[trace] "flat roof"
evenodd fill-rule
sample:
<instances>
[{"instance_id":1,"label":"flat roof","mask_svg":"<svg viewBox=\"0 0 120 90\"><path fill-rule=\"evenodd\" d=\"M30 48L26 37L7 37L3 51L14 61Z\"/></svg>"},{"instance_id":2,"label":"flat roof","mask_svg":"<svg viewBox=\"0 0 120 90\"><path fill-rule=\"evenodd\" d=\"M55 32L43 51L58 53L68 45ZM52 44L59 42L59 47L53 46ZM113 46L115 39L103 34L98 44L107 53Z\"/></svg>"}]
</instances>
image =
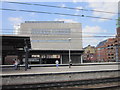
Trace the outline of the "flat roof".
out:
<instances>
[{"instance_id":1,"label":"flat roof","mask_svg":"<svg viewBox=\"0 0 120 90\"><path fill-rule=\"evenodd\" d=\"M25 45L25 39L28 44L28 47L31 48L31 46L30 37L24 36L19 36L7 35L3 35L1 36L0 37L2 37L2 46L6 45L7 47L7 45L10 46L8 45L19 47L24 47Z\"/></svg>"},{"instance_id":2,"label":"flat roof","mask_svg":"<svg viewBox=\"0 0 120 90\"><path fill-rule=\"evenodd\" d=\"M64 23L64 21L25 21L25 23Z\"/></svg>"},{"instance_id":3,"label":"flat roof","mask_svg":"<svg viewBox=\"0 0 120 90\"><path fill-rule=\"evenodd\" d=\"M15 37L30 37L28 36L15 34L0 34L0 37L5 37L3 36L10 37L8 36Z\"/></svg>"}]
</instances>

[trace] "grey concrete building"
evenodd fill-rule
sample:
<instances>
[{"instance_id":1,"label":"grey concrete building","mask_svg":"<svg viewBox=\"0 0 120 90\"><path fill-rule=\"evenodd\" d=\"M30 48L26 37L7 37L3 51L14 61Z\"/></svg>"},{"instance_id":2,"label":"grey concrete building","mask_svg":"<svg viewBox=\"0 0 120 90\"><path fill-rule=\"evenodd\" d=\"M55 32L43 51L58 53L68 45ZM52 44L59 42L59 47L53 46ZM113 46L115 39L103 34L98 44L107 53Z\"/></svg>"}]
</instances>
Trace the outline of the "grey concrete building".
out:
<instances>
[{"instance_id":1,"label":"grey concrete building","mask_svg":"<svg viewBox=\"0 0 120 90\"><path fill-rule=\"evenodd\" d=\"M25 21L25 23L21 23L20 28L19 34L21 35L25 35L30 36L31 44L31 46L32 50L30 52L31 58L35 58L34 59L37 58L38 62L41 63L48 63L52 64L55 63L56 58L61 64L65 64L69 62L69 58L71 58L73 64L74 63L80 63L81 61L81 55L83 51L82 48L82 28L81 23L64 23L64 21Z\"/></svg>"}]
</instances>

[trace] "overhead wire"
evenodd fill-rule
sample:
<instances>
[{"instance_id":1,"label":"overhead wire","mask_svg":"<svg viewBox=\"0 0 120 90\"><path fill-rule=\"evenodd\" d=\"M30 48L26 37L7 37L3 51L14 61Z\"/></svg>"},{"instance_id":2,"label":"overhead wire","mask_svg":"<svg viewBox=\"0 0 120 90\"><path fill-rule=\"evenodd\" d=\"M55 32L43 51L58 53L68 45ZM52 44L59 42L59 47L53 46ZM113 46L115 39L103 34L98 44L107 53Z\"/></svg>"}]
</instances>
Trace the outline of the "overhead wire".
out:
<instances>
[{"instance_id":1,"label":"overhead wire","mask_svg":"<svg viewBox=\"0 0 120 90\"><path fill-rule=\"evenodd\" d=\"M21 10L11 9L1 8L1 10L15 11L29 12L39 13L52 14L62 15L73 16L85 17L94 18L102 19L113 20L119 20L117 19L108 18L98 17L92 16L78 15L71 14L61 13L53 13L49 12L37 11L25 10ZM7 2L10 3L23 4L27 5L31 5L44 6L49 7L62 8L70 9L77 10L90 11L98 12L105 13L114 14L118 14L120 13L110 12L102 11L98 10L94 10L84 9L75 8L69 7L63 7L50 5L36 4L25 3L17 2ZM100 38L111 37L116 37L114 36L85 36L83 37L82 35L83 38L73 38L76 39L81 39L86 38L84 37L89 38L90 39L94 37L98 38L102 39ZM35 36L37 35L33 35L31 36ZM89 33L90 35L90 32L86 32ZM12 32L10 33L15 33L13 32ZM82 32L80 33L85 33L83 32ZM25 33L23 34L28 34L26 33ZM63 39L61 38L60 38L58 39ZM93 40L92 42L94 42ZM2 30L3 30L3 29L2 28ZM5 30L5 29L4 28L4 30ZM9 30L10 30L10 29L9 28ZM8 33L8 32L7 31L7 33ZM95 34L95 33L94 32L94 34Z\"/></svg>"},{"instance_id":2,"label":"overhead wire","mask_svg":"<svg viewBox=\"0 0 120 90\"><path fill-rule=\"evenodd\" d=\"M84 9L82 8L83 9L70 7L63 6L65 7L59 6L50 5L40 4L35 4L31 3L19 2L6 2L9 3L19 4L30 5L43 6L48 7L61 8L71 9L75 10L79 10L88 11L98 12L105 13L114 14L118 14L120 13L111 12L98 10L86 9Z\"/></svg>"},{"instance_id":3,"label":"overhead wire","mask_svg":"<svg viewBox=\"0 0 120 90\"><path fill-rule=\"evenodd\" d=\"M39 13L52 14L64 15L73 16L87 17L94 18L104 19L113 20L119 20L117 19L107 18L95 17L91 16L77 15L71 14L59 13L55 13L47 12L37 11L25 10L21 10L11 9L1 8L0 10L5 10L12 11L16 11L29 12ZM86 9L80 9L76 8L64 7L54 6L48 5L40 5L42 6L54 7L61 8L75 9L80 10L84 10L89 11ZM17 2L7 2L10 3L15 3L20 4L33 5L39 5L41 4L33 4L27 3L23 3L19 2L21 3ZM97 11L98 12L111 13L113 12L111 12ZM98 37L108 37L106 36L95 36ZM92 10L90 11L94 11L96 10ZM81 33L82 33L82 32L81 31ZM113 37L113 36L112 35L112 37Z\"/></svg>"},{"instance_id":4,"label":"overhead wire","mask_svg":"<svg viewBox=\"0 0 120 90\"><path fill-rule=\"evenodd\" d=\"M2 8L0 8L0 10L14 11L18 11L27 12L31 12L38 13L51 14L62 15L71 16L84 17L95 18L100 19L113 20L119 20L117 19L108 18L96 17L92 16L78 15L71 14L61 13L54 13L50 12L36 11L26 10L16 9Z\"/></svg>"}]
</instances>

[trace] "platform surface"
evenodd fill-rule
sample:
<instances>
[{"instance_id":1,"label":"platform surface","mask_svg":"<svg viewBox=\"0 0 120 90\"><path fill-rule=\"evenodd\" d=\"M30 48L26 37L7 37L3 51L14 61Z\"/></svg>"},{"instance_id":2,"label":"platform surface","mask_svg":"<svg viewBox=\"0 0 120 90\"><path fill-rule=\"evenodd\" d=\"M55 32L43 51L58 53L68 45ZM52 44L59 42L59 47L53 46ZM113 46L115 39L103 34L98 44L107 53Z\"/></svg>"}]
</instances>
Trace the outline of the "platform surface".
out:
<instances>
[{"instance_id":1,"label":"platform surface","mask_svg":"<svg viewBox=\"0 0 120 90\"><path fill-rule=\"evenodd\" d=\"M41 74L54 73L58 73L73 72L82 72L97 71L104 71L115 70L119 70L119 64L116 64L112 63L114 64L109 63L111 64L102 63L102 65L98 65L94 64L90 65L92 64L88 65L89 64L83 65L71 66L71 68L68 67L70 66L59 66L58 68L54 66L50 66L44 67L40 66L42 67L37 66L37 67L32 66L30 70L29 68L26 72L25 69L25 67L20 67L20 70L15 70L14 67L8 67L10 68L6 67L8 68L2 68L2 72L1 74L2 76L7 75L20 75L35 74Z\"/></svg>"}]
</instances>

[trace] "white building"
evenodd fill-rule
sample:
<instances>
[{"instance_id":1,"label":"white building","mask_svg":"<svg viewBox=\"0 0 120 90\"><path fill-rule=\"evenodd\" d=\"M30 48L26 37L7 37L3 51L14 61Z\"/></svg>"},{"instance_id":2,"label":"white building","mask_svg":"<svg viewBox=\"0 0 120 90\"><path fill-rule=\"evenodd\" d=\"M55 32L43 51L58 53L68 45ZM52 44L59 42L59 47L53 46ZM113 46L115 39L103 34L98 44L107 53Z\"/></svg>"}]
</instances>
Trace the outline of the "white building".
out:
<instances>
[{"instance_id":1,"label":"white building","mask_svg":"<svg viewBox=\"0 0 120 90\"><path fill-rule=\"evenodd\" d=\"M62 21L26 21L26 22L21 24L20 27L20 35L25 35L30 36L31 42L32 51L30 53L32 57L36 57L40 59L40 63L55 63L53 62L57 59L59 60L61 64L68 63L69 50L71 51L71 55L72 63L80 63L81 59L81 54L83 50L82 49L82 28L81 23L65 23Z\"/></svg>"}]
</instances>

